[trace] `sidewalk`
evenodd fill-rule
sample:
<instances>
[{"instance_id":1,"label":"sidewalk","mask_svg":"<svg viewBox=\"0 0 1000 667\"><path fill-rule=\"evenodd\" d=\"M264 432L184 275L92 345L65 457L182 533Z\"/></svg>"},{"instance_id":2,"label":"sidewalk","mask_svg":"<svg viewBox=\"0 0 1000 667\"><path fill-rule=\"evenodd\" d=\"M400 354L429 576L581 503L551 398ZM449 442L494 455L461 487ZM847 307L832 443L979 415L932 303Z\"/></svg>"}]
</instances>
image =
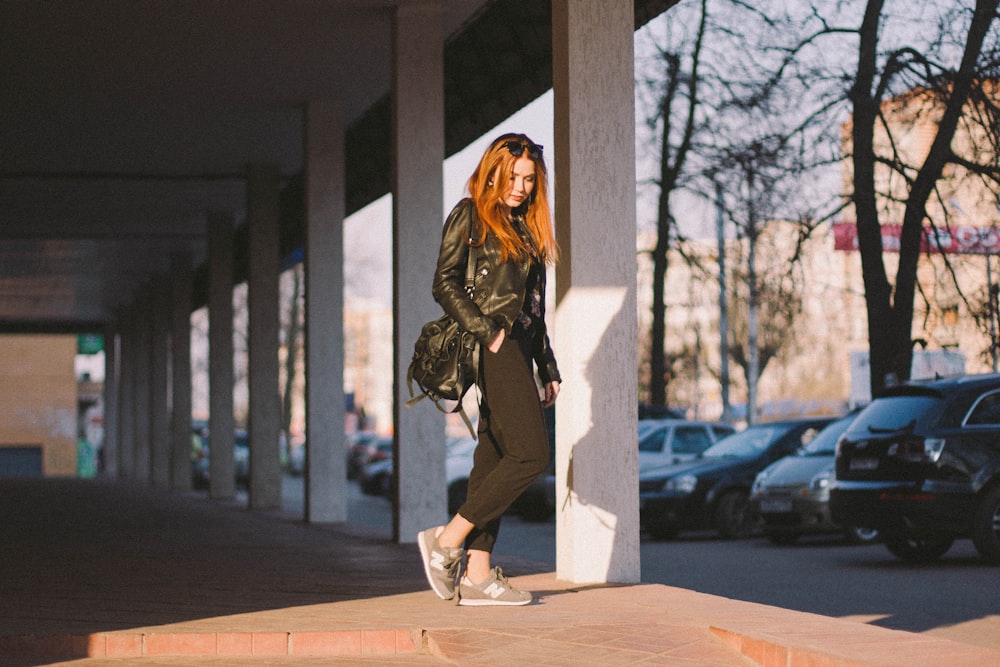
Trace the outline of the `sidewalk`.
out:
<instances>
[{"instance_id":1,"label":"sidewalk","mask_svg":"<svg viewBox=\"0 0 1000 667\"><path fill-rule=\"evenodd\" d=\"M544 564L504 561L505 570L518 587L535 592L536 604L511 608L465 608L437 599L425 584L416 545L396 545L355 524L315 526L206 499L202 494L181 494L101 480L0 480L0 516L4 525L0 551L0 665L213 665L568 665L626 665L915 667L1000 665L1000 651L842 620L727 599L655 584L581 586L557 580Z\"/></svg>"}]
</instances>

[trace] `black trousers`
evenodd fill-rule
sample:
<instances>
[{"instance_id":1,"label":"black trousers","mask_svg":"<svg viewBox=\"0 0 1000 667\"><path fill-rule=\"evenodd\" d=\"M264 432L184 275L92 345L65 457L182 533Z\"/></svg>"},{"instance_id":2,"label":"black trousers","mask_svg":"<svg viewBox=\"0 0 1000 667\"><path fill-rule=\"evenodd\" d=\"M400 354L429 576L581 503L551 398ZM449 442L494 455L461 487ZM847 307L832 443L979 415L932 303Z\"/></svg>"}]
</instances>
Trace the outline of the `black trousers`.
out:
<instances>
[{"instance_id":1,"label":"black trousers","mask_svg":"<svg viewBox=\"0 0 1000 667\"><path fill-rule=\"evenodd\" d=\"M479 442L474 453L473 469L470 474L467 498L458 513L475 526L466 541L465 548L492 552L499 530L501 516L536 478L546 470L550 460L550 449L537 386L534 379L531 358L521 341L507 338L497 353L482 349L480 364L480 419L478 429Z\"/></svg>"}]
</instances>

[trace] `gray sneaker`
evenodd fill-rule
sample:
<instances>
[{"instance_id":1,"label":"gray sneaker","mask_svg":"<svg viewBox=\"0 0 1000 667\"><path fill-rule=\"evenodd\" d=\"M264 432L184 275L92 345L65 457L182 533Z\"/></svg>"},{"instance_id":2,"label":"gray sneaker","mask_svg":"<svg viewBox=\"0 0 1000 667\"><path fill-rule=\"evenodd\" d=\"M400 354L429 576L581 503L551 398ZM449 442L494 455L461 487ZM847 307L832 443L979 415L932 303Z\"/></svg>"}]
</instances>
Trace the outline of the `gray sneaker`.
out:
<instances>
[{"instance_id":1,"label":"gray sneaker","mask_svg":"<svg viewBox=\"0 0 1000 667\"><path fill-rule=\"evenodd\" d=\"M533 598L530 593L515 589L503 574L500 567L494 567L489 578L477 585L472 583L467 577L463 577L459 589L459 605L468 606L515 606L526 605L532 602Z\"/></svg>"},{"instance_id":2,"label":"gray sneaker","mask_svg":"<svg viewBox=\"0 0 1000 667\"><path fill-rule=\"evenodd\" d=\"M421 554L426 577L433 591L443 600L451 600L454 596L462 558L464 551L461 547L450 548L441 546L436 536L437 527L418 532L417 539Z\"/></svg>"}]
</instances>

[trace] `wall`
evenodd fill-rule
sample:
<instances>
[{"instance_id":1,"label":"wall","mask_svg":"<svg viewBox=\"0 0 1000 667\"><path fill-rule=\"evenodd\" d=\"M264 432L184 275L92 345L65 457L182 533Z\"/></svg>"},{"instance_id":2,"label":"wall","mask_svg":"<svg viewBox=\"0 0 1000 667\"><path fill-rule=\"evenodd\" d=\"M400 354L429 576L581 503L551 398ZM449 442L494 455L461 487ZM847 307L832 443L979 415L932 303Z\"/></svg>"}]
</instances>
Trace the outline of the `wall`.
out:
<instances>
[{"instance_id":1,"label":"wall","mask_svg":"<svg viewBox=\"0 0 1000 667\"><path fill-rule=\"evenodd\" d=\"M42 446L42 471L45 476L75 475L77 468L77 386L74 368L77 345L77 337L69 335L0 335L0 447Z\"/></svg>"}]
</instances>

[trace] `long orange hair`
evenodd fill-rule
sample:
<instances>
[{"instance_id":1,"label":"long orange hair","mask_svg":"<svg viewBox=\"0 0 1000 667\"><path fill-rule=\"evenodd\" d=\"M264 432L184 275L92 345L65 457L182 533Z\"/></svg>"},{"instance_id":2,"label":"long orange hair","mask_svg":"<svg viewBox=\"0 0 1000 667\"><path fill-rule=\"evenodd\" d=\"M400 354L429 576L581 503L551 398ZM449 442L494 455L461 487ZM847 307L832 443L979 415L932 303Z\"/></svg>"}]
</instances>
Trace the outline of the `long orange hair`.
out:
<instances>
[{"instance_id":1,"label":"long orange hair","mask_svg":"<svg viewBox=\"0 0 1000 667\"><path fill-rule=\"evenodd\" d=\"M513 211L504 201L505 191L512 176L514 162L521 157L529 157L535 164L535 183L524 212L525 224L543 263L554 263L558 256L558 248L555 240L547 195L547 173L541 147L523 134L508 133L500 136L490 144L470 178L467 185L469 193L475 204L482 231L493 232L500 244L501 260L505 261L512 256L527 257L529 250L511 223ZM516 156L511 152L510 145L521 148L521 154ZM480 245L484 240L486 233L478 235Z\"/></svg>"}]
</instances>

